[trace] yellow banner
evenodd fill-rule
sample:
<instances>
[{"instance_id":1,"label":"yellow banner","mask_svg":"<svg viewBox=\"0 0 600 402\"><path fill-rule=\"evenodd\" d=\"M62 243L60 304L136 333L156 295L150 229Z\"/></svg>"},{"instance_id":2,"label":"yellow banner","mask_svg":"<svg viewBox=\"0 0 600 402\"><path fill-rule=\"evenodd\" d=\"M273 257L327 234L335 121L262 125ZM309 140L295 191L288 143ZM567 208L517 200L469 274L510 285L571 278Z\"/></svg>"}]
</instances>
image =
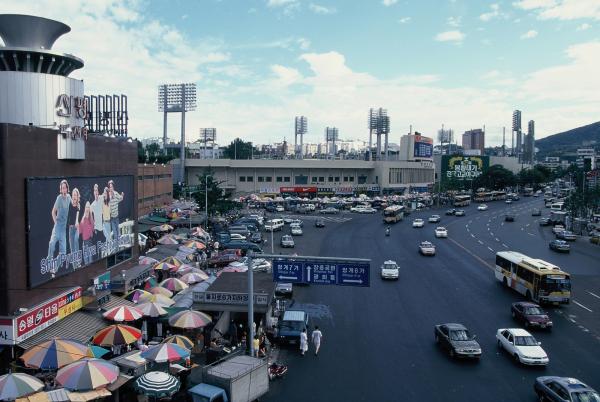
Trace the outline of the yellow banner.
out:
<instances>
[{"instance_id":1,"label":"yellow banner","mask_svg":"<svg viewBox=\"0 0 600 402\"><path fill-rule=\"evenodd\" d=\"M83 299L80 297L74 301L64 306L59 309L59 319L62 319L76 311L82 308L83 304Z\"/></svg>"}]
</instances>

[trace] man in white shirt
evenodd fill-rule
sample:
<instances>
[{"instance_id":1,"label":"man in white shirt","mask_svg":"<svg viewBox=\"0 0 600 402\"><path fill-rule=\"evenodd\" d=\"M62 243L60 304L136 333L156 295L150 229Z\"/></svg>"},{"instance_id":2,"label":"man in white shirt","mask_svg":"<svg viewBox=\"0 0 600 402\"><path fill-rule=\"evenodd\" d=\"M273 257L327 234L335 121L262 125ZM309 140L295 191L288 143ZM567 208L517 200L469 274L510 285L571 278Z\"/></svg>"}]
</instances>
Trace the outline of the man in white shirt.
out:
<instances>
[{"instance_id":1,"label":"man in white shirt","mask_svg":"<svg viewBox=\"0 0 600 402\"><path fill-rule=\"evenodd\" d=\"M315 327L312 333L311 338L315 348L315 356L317 356L318 352L319 352L321 340L323 336L321 331L320 331L318 326L315 326Z\"/></svg>"}]
</instances>

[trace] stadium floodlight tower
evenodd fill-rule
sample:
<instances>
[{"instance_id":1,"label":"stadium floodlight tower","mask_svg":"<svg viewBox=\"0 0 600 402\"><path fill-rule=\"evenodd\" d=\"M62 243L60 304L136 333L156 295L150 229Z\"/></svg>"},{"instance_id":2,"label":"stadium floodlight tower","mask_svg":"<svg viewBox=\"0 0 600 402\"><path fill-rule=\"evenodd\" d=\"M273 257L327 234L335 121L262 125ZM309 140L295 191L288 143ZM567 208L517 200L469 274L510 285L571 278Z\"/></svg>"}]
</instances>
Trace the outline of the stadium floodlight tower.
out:
<instances>
[{"instance_id":1,"label":"stadium floodlight tower","mask_svg":"<svg viewBox=\"0 0 600 402\"><path fill-rule=\"evenodd\" d=\"M335 159L336 153L336 142L339 138L339 132L338 128L334 127L326 127L325 132L325 138L327 145L328 154L334 159Z\"/></svg>"},{"instance_id":2,"label":"stadium floodlight tower","mask_svg":"<svg viewBox=\"0 0 600 402\"><path fill-rule=\"evenodd\" d=\"M167 141L167 113L181 113L181 133L180 156L180 173L177 180L184 183L185 167L185 111L192 111L196 109L196 83L183 83L181 84L163 84L158 86L158 107L159 111L164 113L163 130L163 152L166 153Z\"/></svg>"},{"instance_id":3,"label":"stadium floodlight tower","mask_svg":"<svg viewBox=\"0 0 600 402\"><path fill-rule=\"evenodd\" d=\"M371 108L369 112L369 128L370 132L369 137L369 160L371 160L372 144L372 137L374 133L377 137L376 154L375 160L381 160L381 136L385 135L384 144L385 159L388 160L388 144L390 128L390 120L387 114L387 109L379 108L377 109Z\"/></svg>"},{"instance_id":4,"label":"stadium floodlight tower","mask_svg":"<svg viewBox=\"0 0 600 402\"><path fill-rule=\"evenodd\" d=\"M207 156L208 147L210 143L211 155L210 160L215 158L214 151L215 144L216 138L216 128L200 128L200 143L204 145L204 149L202 159L209 159Z\"/></svg>"},{"instance_id":5,"label":"stadium floodlight tower","mask_svg":"<svg viewBox=\"0 0 600 402\"><path fill-rule=\"evenodd\" d=\"M294 150L296 158L303 159L303 135L307 133L307 118L304 116L295 116L295 135ZM298 148L298 136L300 136L300 144Z\"/></svg>"}]
</instances>

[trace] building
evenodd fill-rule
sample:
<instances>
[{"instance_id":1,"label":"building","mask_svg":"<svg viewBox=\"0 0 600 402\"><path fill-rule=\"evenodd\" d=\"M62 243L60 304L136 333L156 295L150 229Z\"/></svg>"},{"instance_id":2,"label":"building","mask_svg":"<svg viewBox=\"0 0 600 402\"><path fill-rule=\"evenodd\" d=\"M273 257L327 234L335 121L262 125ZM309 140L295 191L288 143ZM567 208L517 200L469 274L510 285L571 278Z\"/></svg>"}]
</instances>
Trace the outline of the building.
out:
<instances>
[{"instance_id":1,"label":"building","mask_svg":"<svg viewBox=\"0 0 600 402\"><path fill-rule=\"evenodd\" d=\"M533 164L535 157L535 123L533 119L528 122L528 130L527 134L525 138L523 149L522 159L524 163Z\"/></svg>"},{"instance_id":2,"label":"building","mask_svg":"<svg viewBox=\"0 0 600 402\"><path fill-rule=\"evenodd\" d=\"M540 162L540 166L541 165L551 170L555 170L562 166L561 165L560 157L549 157L544 157L544 161Z\"/></svg>"},{"instance_id":3,"label":"building","mask_svg":"<svg viewBox=\"0 0 600 402\"><path fill-rule=\"evenodd\" d=\"M172 165L154 164L138 164L137 175L138 219L149 214L156 208L160 208L167 204L170 204L173 200L173 169Z\"/></svg>"},{"instance_id":4,"label":"building","mask_svg":"<svg viewBox=\"0 0 600 402\"><path fill-rule=\"evenodd\" d=\"M475 155L484 155L485 141L485 132L481 129L472 129L465 132L462 137L462 145L464 151L477 150L480 152Z\"/></svg>"},{"instance_id":5,"label":"building","mask_svg":"<svg viewBox=\"0 0 600 402\"><path fill-rule=\"evenodd\" d=\"M520 157L522 150L522 114L520 110L514 110L512 118L512 147L511 145L512 151L512 155ZM514 142L516 138L516 143Z\"/></svg>"},{"instance_id":6,"label":"building","mask_svg":"<svg viewBox=\"0 0 600 402\"><path fill-rule=\"evenodd\" d=\"M588 170L594 170L596 166L595 162L596 160L596 154L594 148L581 148L577 149L577 153L576 162L578 168Z\"/></svg>"},{"instance_id":7,"label":"building","mask_svg":"<svg viewBox=\"0 0 600 402\"><path fill-rule=\"evenodd\" d=\"M400 143L399 160L414 161L431 161L433 156L433 140L417 133L415 135L409 134L402 136Z\"/></svg>"},{"instance_id":8,"label":"building","mask_svg":"<svg viewBox=\"0 0 600 402\"><path fill-rule=\"evenodd\" d=\"M90 324L77 318L85 300L99 303L98 284L110 283L112 277L137 261L136 200L137 144L115 130L98 136L89 133L85 121L87 114L84 81L68 77L71 72L83 67L83 61L72 55L52 49L56 39L71 30L66 24L44 18L22 15L0 15L0 35L6 47L0 47L0 59L5 60L0 69L0 180L0 316L2 316L0 350L6 345L22 346L24 342L36 335L43 338L47 327L72 319L71 328L54 336L91 335L76 326ZM102 203L109 199L115 201L108 220L103 222ZM74 225L78 210L81 218L78 229ZM3 354L0 365L6 362Z\"/></svg>"}]
</instances>

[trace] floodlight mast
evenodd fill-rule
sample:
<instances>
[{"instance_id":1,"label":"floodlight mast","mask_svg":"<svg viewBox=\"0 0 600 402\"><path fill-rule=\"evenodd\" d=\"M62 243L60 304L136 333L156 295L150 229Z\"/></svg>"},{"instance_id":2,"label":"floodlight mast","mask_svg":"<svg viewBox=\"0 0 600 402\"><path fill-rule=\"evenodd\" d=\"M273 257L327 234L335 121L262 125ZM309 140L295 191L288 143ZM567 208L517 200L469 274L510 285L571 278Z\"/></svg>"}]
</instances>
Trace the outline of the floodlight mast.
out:
<instances>
[{"instance_id":1,"label":"floodlight mast","mask_svg":"<svg viewBox=\"0 0 600 402\"><path fill-rule=\"evenodd\" d=\"M384 135L384 148L385 160L388 160L388 151L390 124L389 116L387 116L387 109L380 108L376 109L372 108L369 111L368 125L369 127L369 160L371 160L372 146L372 137L374 133L376 136L376 151L375 160L381 160L381 150L382 152L381 136Z\"/></svg>"},{"instance_id":2,"label":"floodlight mast","mask_svg":"<svg viewBox=\"0 0 600 402\"><path fill-rule=\"evenodd\" d=\"M304 150L303 149L303 135L307 133L307 118L304 116L295 116L295 136L294 149L295 157L299 159L303 159ZM298 149L298 136L300 136L300 146Z\"/></svg>"}]
</instances>

